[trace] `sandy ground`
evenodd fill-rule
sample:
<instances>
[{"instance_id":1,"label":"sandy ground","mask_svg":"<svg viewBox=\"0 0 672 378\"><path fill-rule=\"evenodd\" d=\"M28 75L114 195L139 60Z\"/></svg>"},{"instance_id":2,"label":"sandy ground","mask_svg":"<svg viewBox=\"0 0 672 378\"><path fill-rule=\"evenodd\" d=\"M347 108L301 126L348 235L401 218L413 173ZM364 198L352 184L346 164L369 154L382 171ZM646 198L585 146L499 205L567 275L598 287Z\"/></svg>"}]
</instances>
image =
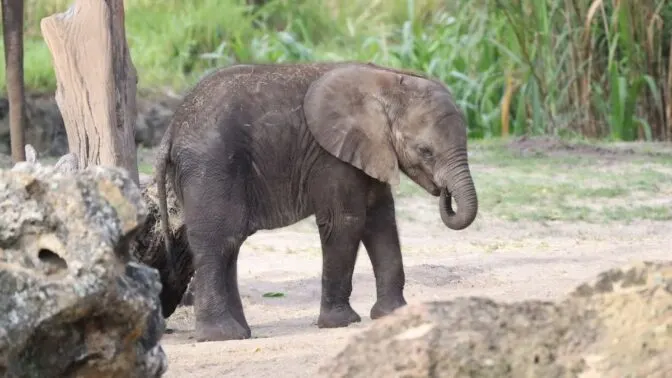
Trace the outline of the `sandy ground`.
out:
<instances>
[{"instance_id":1,"label":"sandy ground","mask_svg":"<svg viewBox=\"0 0 672 378\"><path fill-rule=\"evenodd\" d=\"M427 195L397 200L398 212L412 212L413 219L398 217L406 270L406 298L409 303L453 298L459 296L488 296L497 300L556 299L600 271L635 260L672 258L672 222L639 221L626 225L604 225L575 223L527 222L512 223L480 215L469 229L457 232L445 229L439 219L436 200ZM162 343L169 358L169 370L165 377L315 377L322 362L338 353L352 335L371 323L369 311L375 300L375 285L370 263L363 247L360 248L353 285L352 306L362 317L362 322L343 329L319 330L316 325L319 307L321 262L318 237L312 218L288 228L260 233L251 237L243 247L239 261L239 281L247 318L254 338L242 341L196 343L193 338L193 312L191 307L182 307L167 321L174 333L165 335ZM285 297L267 299L261 295L267 292L283 292Z\"/></svg>"}]
</instances>

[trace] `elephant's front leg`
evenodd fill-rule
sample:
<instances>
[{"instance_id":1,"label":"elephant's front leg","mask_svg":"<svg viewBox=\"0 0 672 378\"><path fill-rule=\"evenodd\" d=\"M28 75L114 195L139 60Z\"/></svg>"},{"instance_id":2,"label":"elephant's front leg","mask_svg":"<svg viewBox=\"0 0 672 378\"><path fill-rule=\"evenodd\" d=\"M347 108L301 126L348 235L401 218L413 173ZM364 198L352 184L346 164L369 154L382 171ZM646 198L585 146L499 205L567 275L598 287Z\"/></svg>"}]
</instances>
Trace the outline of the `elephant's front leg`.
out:
<instances>
[{"instance_id":1,"label":"elephant's front leg","mask_svg":"<svg viewBox=\"0 0 672 378\"><path fill-rule=\"evenodd\" d=\"M315 215L319 229L323 254L322 289L320 313L318 323L318 328L328 328L345 327L352 323L361 321L361 317L352 309L349 301L352 290L352 280L357 253L365 223L364 206L356 210L352 209L336 208Z\"/></svg>"},{"instance_id":2,"label":"elephant's front leg","mask_svg":"<svg viewBox=\"0 0 672 378\"><path fill-rule=\"evenodd\" d=\"M389 184L378 190L377 200L367 211L366 225L362 240L371 261L376 281L377 300L370 313L371 319L376 319L388 314L406 304L403 292L405 277L395 214L394 200Z\"/></svg>"}]
</instances>

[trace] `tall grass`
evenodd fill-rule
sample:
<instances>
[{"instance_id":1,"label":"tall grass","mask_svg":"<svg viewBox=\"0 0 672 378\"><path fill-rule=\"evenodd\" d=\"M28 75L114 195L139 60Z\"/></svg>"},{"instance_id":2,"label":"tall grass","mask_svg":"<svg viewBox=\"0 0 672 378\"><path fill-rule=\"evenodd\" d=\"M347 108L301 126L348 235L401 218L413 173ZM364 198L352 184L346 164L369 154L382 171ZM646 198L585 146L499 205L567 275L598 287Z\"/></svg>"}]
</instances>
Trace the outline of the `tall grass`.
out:
<instances>
[{"instance_id":1,"label":"tall grass","mask_svg":"<svg viewBox=\"0 0 672 378\"><path fill-rule=\"evenodd\" d=\"M672 2L667 0L271 0L259 7L248 6L244 0L126 0L126 27L133 60L138 70L141 89L164 89L183 90L213 68L238 62L276 62L334 60L359 60L423 71L441 79L449 86L466 113L471 138L532 134L577 135L618 140L672 140L672 62L670 55L672 40ZM39 18L68 8L69 0L26 0L26 65L27 87L38 90L52 90L55 85L49 54L39 32ZM0 77L4 83L4 68Z\"/></svg>"}]
</instances>

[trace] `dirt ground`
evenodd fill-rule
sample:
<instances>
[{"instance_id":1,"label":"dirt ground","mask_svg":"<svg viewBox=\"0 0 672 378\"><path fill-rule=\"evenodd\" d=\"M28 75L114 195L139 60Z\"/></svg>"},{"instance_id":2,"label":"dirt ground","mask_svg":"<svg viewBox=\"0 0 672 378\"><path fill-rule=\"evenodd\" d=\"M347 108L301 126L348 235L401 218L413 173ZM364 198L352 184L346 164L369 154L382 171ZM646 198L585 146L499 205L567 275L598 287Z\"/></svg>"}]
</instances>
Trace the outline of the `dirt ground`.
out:
<instances>
[{"instance_id":1,"label":"dirt ground","mask_svg":"<svg viewBox=\"0 0 672 378\"><path fill-rule=\"evenodd\" d=\"M405 194L397 197L397 211L407 279L405 293L408 303L446 299L462 296L486 296L502 301L533 299L556 299L602 270L637 260L672 259L672 149L669 144L660 146L656 152L647 147L636 152L629 145L617 150L569 147L552 143L521 142L507 147L509 155L488 154L488 145L473 149L472 165L481 204L479 216L471 227L459 232L448 230L441 223L437 207L438 201L407 183ZM239 282L246 315L254 338L242 341L196 343L193 337L193 312L191 307L181 307L167 322L174 332L164 336L162 344L169 357L169 369L165 377L315 377L322 362L336 354L352 335L370 324L369 311L375 300L374 277L364 247L360 248L353 285L352 305L362 318L362 322L343 329L319 330L316 325L319 308L321 260L318 233L311 218L290 227L257 233L244 244L239 259ZM554 183L563 180L577 186L581 198L568 197L565 189ZM492 197L517 198L521 206L501 207ZM540 217L517 211L523 205L539 209ZM638 176L636 182L627 175L647 171L646 175ZM268 292L283 293L282 297L263 297ZM533 160L538 154L546 156L536 166ZM568 198L580 204L568 208ZM539 182L532 186L525 178ZM598 220L590 214L603 214ZM551 193L558 187L560 196ZM604 181L613 177L613 184Z\"/></svg>"}]
</instances>

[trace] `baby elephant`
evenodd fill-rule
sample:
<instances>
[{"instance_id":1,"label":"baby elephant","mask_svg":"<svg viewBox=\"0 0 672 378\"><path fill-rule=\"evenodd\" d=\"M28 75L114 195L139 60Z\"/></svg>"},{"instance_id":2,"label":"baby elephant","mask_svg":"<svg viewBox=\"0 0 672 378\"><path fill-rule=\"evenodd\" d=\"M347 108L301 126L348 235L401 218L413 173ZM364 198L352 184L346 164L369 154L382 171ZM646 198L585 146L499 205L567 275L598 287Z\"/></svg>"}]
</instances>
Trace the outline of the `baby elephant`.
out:
<instances>
[{"instance_id":1,"label":"baby elephant","mask_svg":"<svg viewBox=\"0 0 672 378\"><path fill-rule=\"evenodd\" d=\"M245 317L237 283L237 260L241 244L258 230L268 230L288 226L314 214L319 231L323 255L321 300L318 327L343 327L362 320L349 304L353 272L359 244L363 243L371 261L376 280L377 300L370 313L372 319L379 318L406 304L403 292L405 279L391 186L399 183L400 170L433 196L439 197L439 212L444 225L453 230L462 230L472 223L477 213L477 197L468 164L466 126L463 116L443 83L418 74L357 62L322 62L299 64L261 64L239 65L220 69L208 75L188 93L178 108L161 142L156 175L159 190L162 231L169 241L166 199L166 174L182 208L195 270L193 281L197 341L250 338L251 331ZM451 205L452 198L457 203L457 212Z\"/></svg>"}]
</instances>

